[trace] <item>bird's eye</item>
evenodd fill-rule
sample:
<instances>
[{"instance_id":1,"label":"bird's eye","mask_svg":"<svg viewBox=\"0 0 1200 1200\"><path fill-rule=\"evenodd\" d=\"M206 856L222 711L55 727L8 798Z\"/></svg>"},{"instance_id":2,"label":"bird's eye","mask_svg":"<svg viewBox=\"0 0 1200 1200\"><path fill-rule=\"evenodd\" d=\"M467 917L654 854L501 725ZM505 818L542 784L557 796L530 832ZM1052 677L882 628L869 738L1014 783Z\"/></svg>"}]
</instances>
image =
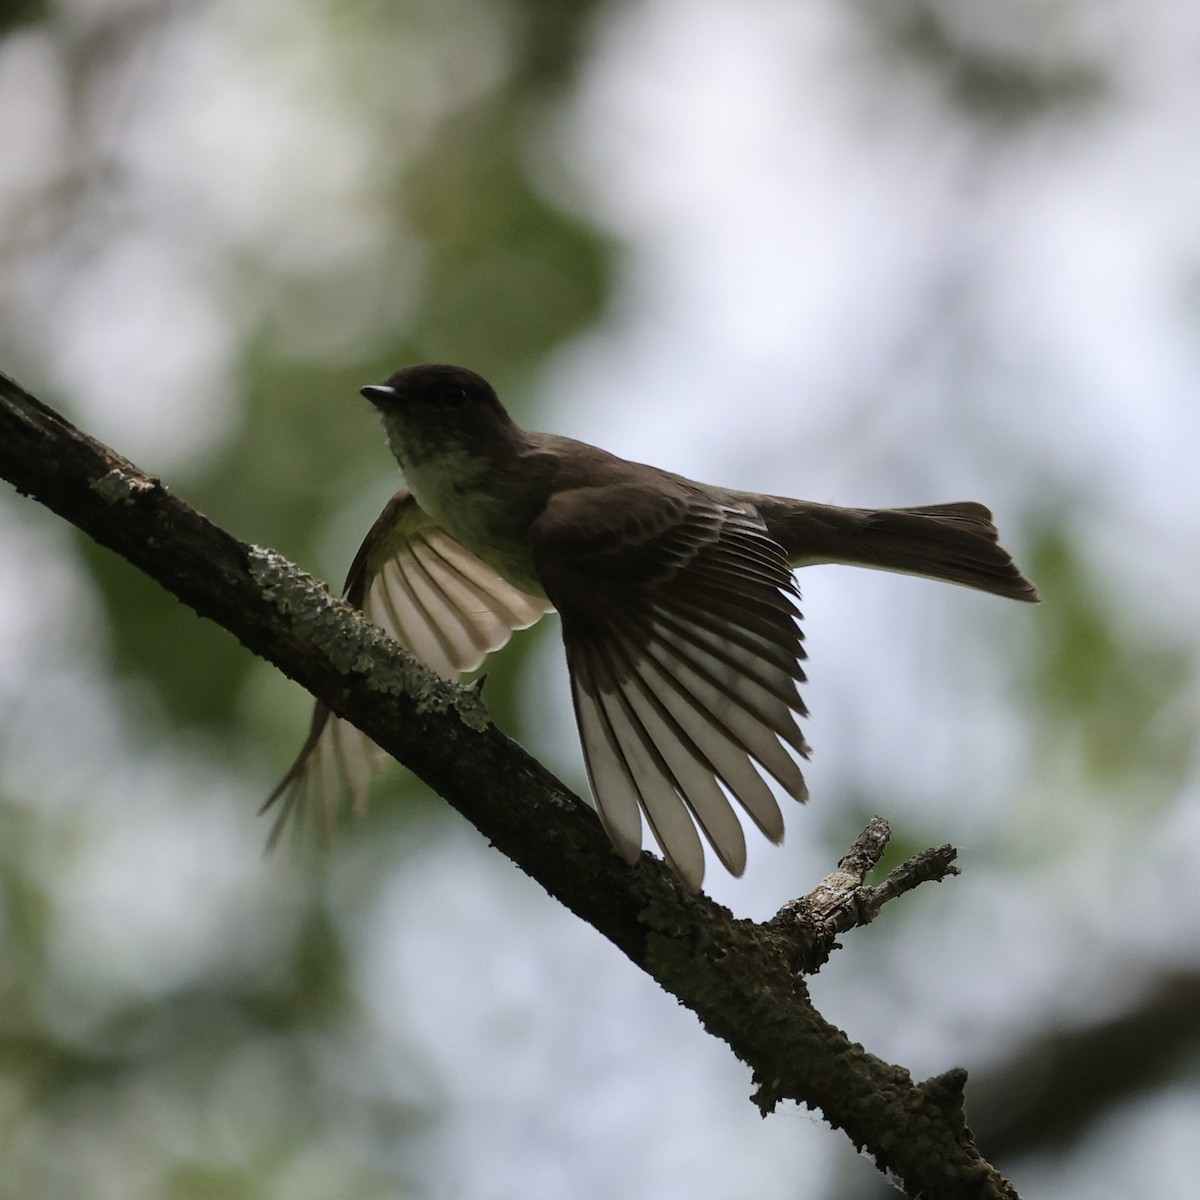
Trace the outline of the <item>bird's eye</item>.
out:
<instances>
[{"instance_id":1,"label":"bird's eye","mask_svg":"<svg viewBox=\"0 0 1200 1200\"><path fill-rule=\"evenodd\" d=\"M467 403L468 397L466 389L461 387L452 387L447 394L447 402L452 406L459 407Z\"/></svg>"}]
</instances>

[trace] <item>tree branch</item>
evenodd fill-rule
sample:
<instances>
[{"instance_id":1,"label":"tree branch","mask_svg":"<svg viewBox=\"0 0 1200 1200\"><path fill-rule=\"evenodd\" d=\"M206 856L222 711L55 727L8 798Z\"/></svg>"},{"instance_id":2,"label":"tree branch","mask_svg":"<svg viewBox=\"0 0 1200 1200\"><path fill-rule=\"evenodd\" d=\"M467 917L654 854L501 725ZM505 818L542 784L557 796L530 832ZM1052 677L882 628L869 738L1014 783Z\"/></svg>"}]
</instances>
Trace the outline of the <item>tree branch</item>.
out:
<instances>
[{"instance_id":1,"label":"tree branch","mask_svg":"<svg viewBox=\"0 0 1200 1200\"><path fill-rule=\"evenodd\" d=\"M863 882L887 843L887 823L874 820L832 876L765 925L739 919L704 895L686 895L660 861L645 853L633 869L613 854L593 812L546 770L490 724L476 694L442 682L320 584L273 552L240 542L177 499L169 490L0 375L0 475L148 574L200 614L216 622L357 726L444 797L507 856L695 1012L709 1032L725 1041L755 1074L755 1101L765 1113L786 1098L814 1107L917 1197L1016 1197L1013 1187L979 1154L962 1112L966 1073L958 1069L917 1084L905 1070L874 1057L823 1018L812 1005L800 973L816 971L829 955L835 934L870 921L884 903L924 881L954 873L948 846L919 855L873 888Z\"/></svg>"}]
</instances>

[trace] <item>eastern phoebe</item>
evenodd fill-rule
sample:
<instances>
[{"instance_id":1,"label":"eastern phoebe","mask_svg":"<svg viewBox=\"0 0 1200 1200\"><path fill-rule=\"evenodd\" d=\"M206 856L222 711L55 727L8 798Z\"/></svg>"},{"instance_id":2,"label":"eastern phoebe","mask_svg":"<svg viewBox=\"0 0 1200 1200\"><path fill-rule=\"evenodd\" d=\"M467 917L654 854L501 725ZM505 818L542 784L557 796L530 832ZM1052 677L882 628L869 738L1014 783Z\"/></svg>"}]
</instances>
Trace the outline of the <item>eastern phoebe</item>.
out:
<instances>
[{"instance_id":1,"label":"eastern phoebe","mask_svg":"<svg viewBox=\"0 0 1200 1200\"><path fill-rule=\"evenodd\" d=\"M398 370L384 384L361 389L376 408L409 487L393 497L362 543L348 575L345 598L437 673L454 680L553 608L559 612L588 779L601 821L618 853L632 864L640 854L642 812L673 871L693 891L703 882L704 856L697 826L730 873L745 869L745 842L732 797L773 843L783 837L783 816L762 771L799 802L808 795L796 758L809 752L796 720L806 712L796 686L805 679L793 567L836 562L926 576L1024 601L1037 601L1037 590L999 545L988 508L968 502L885 510L843 508L701 484L564 437L524 431L512 422L489 383L470 370L448 365L417 365ZM328 822L343 793L359 811L381 750L318 702L305 747L266 805L285 797L276 835L293 809L316 802Z\"/></svg>"}]
</instances>

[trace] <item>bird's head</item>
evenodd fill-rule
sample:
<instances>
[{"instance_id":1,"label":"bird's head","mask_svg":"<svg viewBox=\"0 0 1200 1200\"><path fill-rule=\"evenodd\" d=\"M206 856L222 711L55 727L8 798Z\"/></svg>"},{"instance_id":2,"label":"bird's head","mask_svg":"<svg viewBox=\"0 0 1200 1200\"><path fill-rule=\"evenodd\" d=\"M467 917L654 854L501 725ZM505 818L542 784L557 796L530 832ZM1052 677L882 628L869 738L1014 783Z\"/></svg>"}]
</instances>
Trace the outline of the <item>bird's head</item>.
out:
<instances>
[{"instance_id":1,"label":"bird's head","mask_svg":"<svg viewBox=\"0 0 1200 1200\"><path fill-rule=\"evenodd\" d=\"M384 384L364 386L360 391L378 410L392 451L404 466L436 456L483 452L514 427L491 385L481 376L465 368L441 364L418 364L395 371Z\"/></svg>"}]
</instances>

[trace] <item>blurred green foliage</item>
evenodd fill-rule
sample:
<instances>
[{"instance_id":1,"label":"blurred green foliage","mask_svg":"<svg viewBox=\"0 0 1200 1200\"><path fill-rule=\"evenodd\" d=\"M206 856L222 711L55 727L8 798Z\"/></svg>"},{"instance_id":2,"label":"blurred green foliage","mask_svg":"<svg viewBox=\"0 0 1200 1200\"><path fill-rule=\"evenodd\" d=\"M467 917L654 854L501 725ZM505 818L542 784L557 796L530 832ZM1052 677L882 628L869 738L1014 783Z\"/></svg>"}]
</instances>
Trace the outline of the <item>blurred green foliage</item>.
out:
<instances>
[{"instance_id":1,"label":"blurred green foliage","mask_svg":"<svg viewBox=\"0 0 1200 1200\"><path fill-rule=\"evenodd\" d=\"M1131 804L1144 813L1175 795L1194 756L1195 732L1200 723L1193 686L1196 668L1195 631L1179 628L1173 642L1167 630L1148 631L1134 614L1125 612L1120 598L1106 593L1104 582L1085 565L1064 527L1046 527L1034 541L1031 569L1045 600L1034 629L1030 682L1036 690L1039 718L1035 728L1047 764L1063 754L1077 755L1100 796L1108 795L1116 803Z\"/></svg>"},{"instance_id":2,"label":"blurred green foliage","mask_svg":"<svg viewBox=\"0 0 1200 1200\"><path fill-rule=\"evenodd\" d=\"M18 29L22 26L33 24L45 18L47 7L43 0L8 0L0 9L0 38L11 30Z\"/></svg>"},{"instance_id":3,"label":"blurred green foliage","mask_svg":"<svg viewBox=\"0 0 1200 1200\"><path fill-rule=\"evenodd\" d=\"M416 336L418 345L436 351L427 357L454 362L469 360L493 363L507 376L530 369L554 346L584 328L599 315L608 285L606 245L596 231L569 217L541 198L531 183L521 160L522 106L516 101L463 116L413 164L405 191L412 220L432 258Z\"/></svg>"}]
</instances>

